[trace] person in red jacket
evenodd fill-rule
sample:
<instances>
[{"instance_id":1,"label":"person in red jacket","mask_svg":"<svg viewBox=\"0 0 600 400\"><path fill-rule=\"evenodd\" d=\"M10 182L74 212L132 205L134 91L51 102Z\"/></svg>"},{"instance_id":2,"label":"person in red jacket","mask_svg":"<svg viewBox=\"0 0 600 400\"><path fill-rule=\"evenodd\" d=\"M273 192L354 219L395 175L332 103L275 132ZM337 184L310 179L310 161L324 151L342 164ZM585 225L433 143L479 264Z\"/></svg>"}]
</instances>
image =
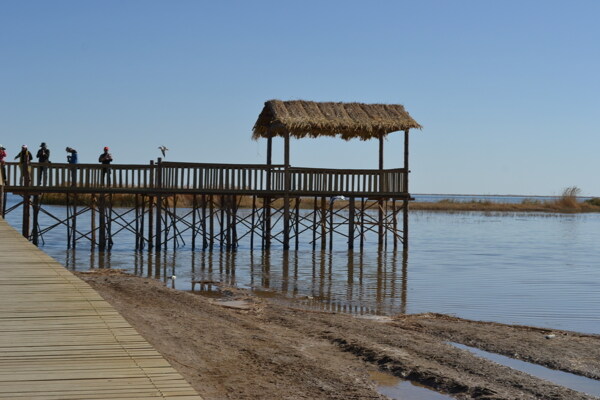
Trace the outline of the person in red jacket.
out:
<instances>
[{"instance_id":1,"label":"person in red jacket","mask_svg":"<svg viewBox=\"0 0 600 400\"><path fill-rule=\"evenodd\" d=\"M7 156L6 149L1 144L0 146L0 168L3 184L6 184L6 178L5 163L5 159Z\"/></svg>"}]
</instances>

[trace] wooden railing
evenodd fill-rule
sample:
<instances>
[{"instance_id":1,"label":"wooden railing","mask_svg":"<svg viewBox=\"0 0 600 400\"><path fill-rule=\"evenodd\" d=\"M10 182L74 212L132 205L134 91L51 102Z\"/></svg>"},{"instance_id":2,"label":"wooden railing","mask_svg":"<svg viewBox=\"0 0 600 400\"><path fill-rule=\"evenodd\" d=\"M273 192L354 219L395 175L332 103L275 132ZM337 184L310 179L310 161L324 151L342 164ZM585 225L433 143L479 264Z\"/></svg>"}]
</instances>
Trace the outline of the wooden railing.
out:
<instances>
[{"instance_id":1,"label":"wooden railing","mask_svg":"<svg viewBox=\"0 0 600 400\"><path fill-rule=\"evenodd\" d=\"M18 163L6 163L6 191L13 191L27 188L50 191L60 188L61 190L86 191L120 189L125 192L130 189L143 190L206 193L254 194L285 193L296 195L337 195L374 196L381 195L400 196L406 194L406 169L368 170L360 169L327 169L291 167L286 170L285 165L239 164L218 164L166 162L156 164L136 165L115 164L107 166L99 164L77 164L35 163L30 165L28 170L23 170ZM289 174L289 188L286 188L286 173Z\"/></svg>"}]
</instances>

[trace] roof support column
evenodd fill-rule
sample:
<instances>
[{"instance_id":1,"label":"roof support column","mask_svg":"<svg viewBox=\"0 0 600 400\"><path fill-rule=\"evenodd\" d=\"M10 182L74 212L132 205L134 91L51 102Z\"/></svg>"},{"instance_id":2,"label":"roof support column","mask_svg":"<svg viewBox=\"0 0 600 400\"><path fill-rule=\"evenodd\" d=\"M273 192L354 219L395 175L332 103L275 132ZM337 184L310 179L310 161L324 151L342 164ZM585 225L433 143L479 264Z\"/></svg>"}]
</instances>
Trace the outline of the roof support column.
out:
<instances>
[{"instance_id":1,"label":"roof support column","mask_svg":"<svg viewBox=\"0 0 600 400\"><path fill-rule=\"evenodd\" d=\"M404 191L407 195L410 199L410 193L408 184L409 170L409 128L404 131L404 171L403 193ZM403 210L403 249L406 254L408 247L408 239L409 235L408 230L408 219L409 201L405 199Z\"/></svg>"},{"instance_id":2,"label":"roof support column","mask_svg":"<svg viewBox=\"0 0 600 400\"><path fill-rule=\"evenodd\" d=\"M380 170L379 179L379 192L385 192L384 177L383 169L384 167L384 136L382 132L379 136L379 172ZM383 245L384 241L384 234L383 223L384 219L383 202L384 204L383 197L380 197L378 201L378 246L380 250Z\"/></svg>"},{"instance_id":3,"label":"roof support column","mask_svg":"<svg viewBox=\"0 0 600 400\"><path fill-rule=\"evenodd\" d=\"M269 249L271 240L271 199L268 195L263 198L263 249ZM272 159L272 136L269 136L267 140L267 159L266 161L267 165L266 188L267 192L271 192L272 169L271 171Z\"/></svg>"},{"instance_id":4,"label":"roof support column","mask_svg":"<svg viewBox=\"0 0 600 400\"><path fill-rule=\"evenodd\" d=\"M284 226L283 237L283 246L284 250L289 250L290 216L290 190L291 186L289 169L290 167L290 135L287 131L284 140L284 210L284 218L283 222Z\"/></svg>"}]
</instances>

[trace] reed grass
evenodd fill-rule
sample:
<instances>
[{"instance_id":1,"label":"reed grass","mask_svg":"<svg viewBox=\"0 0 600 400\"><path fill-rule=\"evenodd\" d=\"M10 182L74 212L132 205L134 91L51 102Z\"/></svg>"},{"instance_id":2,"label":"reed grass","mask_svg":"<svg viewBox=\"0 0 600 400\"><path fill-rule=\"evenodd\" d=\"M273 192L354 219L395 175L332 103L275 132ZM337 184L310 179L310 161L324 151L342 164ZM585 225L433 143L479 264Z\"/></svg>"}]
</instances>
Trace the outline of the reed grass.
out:
<instances>
[{"instance_id":1,"label":"reed grass","mask_svg":"<svg viewBox=\"0 0 600 400\"><path fill-rule=\"evenodd\" d=\"M493 202L486 200L479 200L466 202L462 202L451 199L444 199L437 202L411 202L410 209L414 210L433 211L480 211L503 212L535 212L558 213L577 213L600 212L600 198L596 198L581 202L578 198L582 190L577 187L573 186L564 189L561 196L555 200L545 201L530 199L526 199L519 203L505 203Z\"/></svg>"},{"instance_id":2,"label":"reed grass","mask_svg":"<svg viewBox=\"0 0 600 400\"><path fill-rule=\"evenodd\" d=\"M465 202L449 199L443 199L437 202L410 202L410 209L422 211L440 211L463 212L480 211L503 212L534 212L557 213L577 213L600 212L600 197L584 201L580 201L577 196L581 193L580 189L574 186L566 188L558 199L550 201L543 201L531 199L527 199L520 203L502 203L485 200L477 200ZM112 201L114 207L135 207L137 197L133 194L112 194ZM52 193L42 195L42 203L48 205L66 205L66 194ZM185 208L193 206L193 196L186 194L176 194L177 207ZM252 196L236 196L236 205L240 208L251 208L253 204ZM91 195L87 194L77 195L77 204L87 206L91 205ZM312 198L304 198L299 207L303 209L311 209L315 206ZM347 201L336 200L333 208L342 208L348 205ZM279 208L283 206L283 199L272 200L272 207ZM255 202L255 207L263 207L263 200L258 197ZM217 206L221 204L221 196L213 196L213 200ZM169 205L173 206L174 196L168 197ZM366 205L371 205L374 201L368 201ZM197 195L197 200L199 203L201 197ZM329 201L326 205L329 209Z\"/></svg>"}]
</instances>

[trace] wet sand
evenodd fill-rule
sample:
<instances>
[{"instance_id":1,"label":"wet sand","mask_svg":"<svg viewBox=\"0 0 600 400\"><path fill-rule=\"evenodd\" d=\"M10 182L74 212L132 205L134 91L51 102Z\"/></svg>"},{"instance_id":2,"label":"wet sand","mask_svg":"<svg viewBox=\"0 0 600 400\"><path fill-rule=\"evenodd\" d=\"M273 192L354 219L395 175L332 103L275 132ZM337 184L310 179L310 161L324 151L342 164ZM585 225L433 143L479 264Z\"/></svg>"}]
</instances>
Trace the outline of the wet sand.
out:
<instances>
[{"instance_id":1,"label":"wet sand","mask_svg":"<svg viewBox=\"0 0 600 400\"><path fill-rule=\"evenodd\" d=\"M590 399L594 398L478 357L447 343L451 341L600 380L600 336L563 331L471 321L435 314L424 314L375 319L361 318L348 315L304 310L277 301L253 296L251 292L234 288L223 290L223 298L209 298L168 288L160 281L128 275L112 269L77 274L90 284L130 322L188 381L206 399L382 399L368 373L374 368L417 382L459 399Z\"/></svg>"}]
</instances>

